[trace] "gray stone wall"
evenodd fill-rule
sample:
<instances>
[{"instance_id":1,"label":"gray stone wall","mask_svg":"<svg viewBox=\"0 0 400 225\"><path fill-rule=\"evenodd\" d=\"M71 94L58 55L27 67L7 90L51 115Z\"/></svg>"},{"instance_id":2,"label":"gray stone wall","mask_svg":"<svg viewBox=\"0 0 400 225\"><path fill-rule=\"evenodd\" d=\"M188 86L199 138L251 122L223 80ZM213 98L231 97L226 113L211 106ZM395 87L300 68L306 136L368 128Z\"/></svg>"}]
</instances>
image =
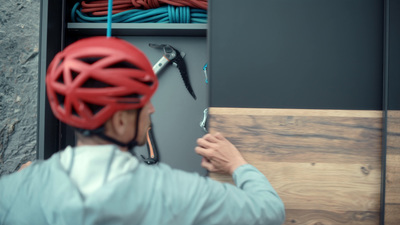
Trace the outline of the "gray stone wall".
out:
<instances>
[{"instance_id":1,"label":"gray stone wall","mask_svg":"<svg viewBox=\"0 0 400 225\"><path fill-rule=\"evenodd\" d=\"M36 159L37 108L38 66L39 40L40 10L40 0L1 0L0 9L0 175L11 173L15 171L25 162Z\"/></svg>"}]
</instances>

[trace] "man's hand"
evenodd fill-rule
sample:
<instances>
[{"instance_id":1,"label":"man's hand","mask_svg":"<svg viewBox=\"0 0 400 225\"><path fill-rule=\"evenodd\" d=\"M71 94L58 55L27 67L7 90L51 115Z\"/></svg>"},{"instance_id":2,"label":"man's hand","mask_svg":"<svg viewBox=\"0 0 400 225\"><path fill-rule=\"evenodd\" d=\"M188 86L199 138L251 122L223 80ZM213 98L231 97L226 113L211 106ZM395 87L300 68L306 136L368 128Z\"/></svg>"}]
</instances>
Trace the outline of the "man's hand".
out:
<instances>
[{"instance_id":1,"label":"man's hand","mask_svg":"<svg viewBox=\"0 0 400 225\"><path fill-rule=\"evenodd\" d=\"M247 163L242 156L235 146L230 142L220 133L216 133L215 135L211 134L207 134L201 138L200 137L197 141L198 146L195 149L196 153L203 156L201 166L212 172L232 175L236 168Z\"/></svg>"}]
</instances>

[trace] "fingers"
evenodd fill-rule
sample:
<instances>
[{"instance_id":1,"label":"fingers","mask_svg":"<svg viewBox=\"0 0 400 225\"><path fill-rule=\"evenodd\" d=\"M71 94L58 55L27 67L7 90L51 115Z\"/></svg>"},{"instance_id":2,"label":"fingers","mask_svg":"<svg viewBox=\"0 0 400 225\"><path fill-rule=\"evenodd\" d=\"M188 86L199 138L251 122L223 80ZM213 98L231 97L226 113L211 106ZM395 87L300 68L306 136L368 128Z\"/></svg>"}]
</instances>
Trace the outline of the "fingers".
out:
<instances>
[{"instance_id":1,"label":"fingers","mask_svg":"<svg viewBox=\"0 0 400 225\"><path fill-rule=\"evenodd\" d=\"M220 133L218 132L214 135L216 139L221 140L225 140L225 137Z\"/></svg>"},{"instance_id":2,"label":"fingers","mask_svg":"<svg viewBox=\"0 0 400 225\"><path fill-rule=\"evenodd\" d=\"M215 135L213 134L207 134L205 135L201 138L197 139L197 144L199 145L195 148L195 152L200 155L207 158L212 158L213 154L213 150L215 150L219 148L219 142L226 140L221 133L216 133Z\"/></svg>"},{"instance_id":3,"label":"fingers","mask_svg":"<svg viewBox=\"0 0 400 225\"><path fill-rule=\"evenodd\" d=\"M203 157L201 162L201 166L209 171L213 172L215 169L213 165L207 158Z\"/></svg>"},{"instance_id":4,"label":"fingers","mask_svg":"<svg viewBox=\"0 0 400 225\"><path fill-rule=\"evenodd\" d=\"M201 162L201 166L211 172L215 172L224 174L228 174L232 171L231 167L236 165L235 163L241 156L237 149L220 133L213 134L207 134L197 140L198 145L195 149L195 152L203 157Z\"/></svg>"},{"instance_id":5,"label":"fingers","mask_svg":"<svg viewBox=\"0 0 400 225\"><path fill-rule=\"evenodd\" d=\"M205 135L201 138L197 139L197 144L202 147L207 148L211 148L215 147L215 144L218 143L218 139L212 135L211 134L207 134Z\"/></svg>"},{"instance_id":6,"label":"fingers","mask_svg":"<svg viewBox=\"0 0 400 225\"><path fill-rule=\"evenodd\" d=\"M205 156L207 154L207 150L205 148L198 146L196 147L195 148L195 152L200 155L203 156Z\"/></svg>"},{"instance_id":7,"label":"fingers","mask_svg":"<svg viewBox=\"0 0 400 225\"><path fill-rule=\"evenodd\" d=\"M203 136L204 139L212 143L217 143L218 141L218 140L214 135L210 134L207 134ZM219 134L218 132L217 134Z\"/></svg>"},{"instance_id":8,"label":"fingers","mask_svg":"<svg viewBox=\"0 0 400 225\"><path fill-rule=\"evenodd\" d=\"M226 139L219 133L214 134L216 135L211 134L207 134L197 140L197 144L200 146L207 148L212 148L213 146L213 144L218 143L220 141Z\"/></svg>"},{"instance_id":9,"label":"fingers","mask_svg":"<svg viewBox=\"0 0 400 225\"><path fill-rule=\"evenodd\" d=\"M204 148L210 148L212 147L212 143L203 138L199 138L198 140L197 138L197 145Z\"/></svg>"},{"instance_id":10,"label":"fingers","mask_svg":"<svg viewBox=\"0 0 400 225\"><path fill-rule=\"evenodd\" d=\"M213 152L208 149L201 147L197 146L195 149L195 152L200 155L208 159L208 158L212 158L213 156Z\"/></svg>"}]
</instances>

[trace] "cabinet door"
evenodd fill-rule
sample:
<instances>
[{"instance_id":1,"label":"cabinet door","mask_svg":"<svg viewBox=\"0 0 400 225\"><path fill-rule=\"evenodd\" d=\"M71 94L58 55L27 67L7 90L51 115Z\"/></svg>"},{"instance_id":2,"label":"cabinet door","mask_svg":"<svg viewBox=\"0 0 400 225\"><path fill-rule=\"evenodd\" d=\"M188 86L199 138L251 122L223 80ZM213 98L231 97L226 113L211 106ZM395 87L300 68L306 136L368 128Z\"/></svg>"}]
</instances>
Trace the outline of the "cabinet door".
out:
<instances>
[{"instance_id":1,"label":"cabinet door","mask_svg":"<svg viewBox=\"0 0 400 225\"><path fill-rule=\"evenodd\" d=\"M239 1L210 1L210 39L211 107L297 108L328 109L359 109L378 110L382 109L382 100L383 2L377 0L335 1L301 0L303 1L285 0L279 1L269 0L261 2L253 1L244 4Z\"/></svg>"},{"instance_id":2,"label":"cabinet door","mask_svg":"<svg viewBox=\"0 0 400 225\"><path fill-rule=\"evenodd\" d=\"M223 132L238 148L247 160L265 174L280 195L286 207L286 224L347 224L378 224L380 219L382 132L383 62L384 2L379 0L274 0L241 2L236 0L210 2L210 26L209 30L210 50L210 129ZM226 177L211 174L215 179L230 180Z\"/></svg>"}]
</instances>

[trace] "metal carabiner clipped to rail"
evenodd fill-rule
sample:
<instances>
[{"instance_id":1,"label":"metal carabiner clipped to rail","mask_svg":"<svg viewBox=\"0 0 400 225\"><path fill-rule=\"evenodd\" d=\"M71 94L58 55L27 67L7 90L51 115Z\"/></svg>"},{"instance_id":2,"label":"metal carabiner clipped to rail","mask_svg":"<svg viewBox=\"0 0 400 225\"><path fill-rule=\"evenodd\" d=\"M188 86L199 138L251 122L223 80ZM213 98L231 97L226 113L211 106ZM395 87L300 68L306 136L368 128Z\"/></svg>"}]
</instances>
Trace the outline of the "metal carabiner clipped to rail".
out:
<instances>
[{"instance_id":1,"label":"metal carabiner clipped to rail","mask_svg":"<svg viewBox=\"0 0 400 225\"><path fill-rule=\"evenodd\" d=\"M206 108L203 112L203 119L200 123L200 127L207 133L208 133L207 126L208 112L208 108Z\"/></svg>"}]
</instances>

